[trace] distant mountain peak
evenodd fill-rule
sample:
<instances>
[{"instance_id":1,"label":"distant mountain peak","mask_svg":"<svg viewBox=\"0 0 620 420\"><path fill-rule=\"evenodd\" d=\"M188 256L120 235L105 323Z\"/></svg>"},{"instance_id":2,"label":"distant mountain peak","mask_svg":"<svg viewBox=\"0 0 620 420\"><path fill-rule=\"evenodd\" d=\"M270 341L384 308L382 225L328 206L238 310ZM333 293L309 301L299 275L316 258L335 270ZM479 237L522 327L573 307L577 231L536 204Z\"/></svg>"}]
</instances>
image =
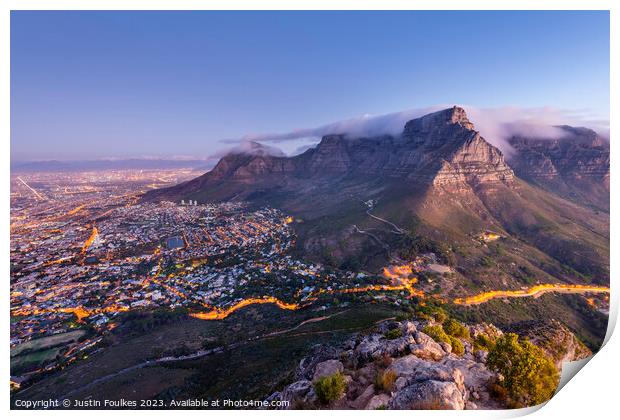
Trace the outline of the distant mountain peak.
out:
<instances>
[{"instance_id":1,"label":"distant mountain peak","mask_svg":"<svg viewBox=\"0 0 620 420\"><path fill-rule=\"evenodd\" d=\"M444 122L450 124L457 124L467 129L472 130L474 129L474 125L468 120L467 114L464 108L454 105L456 106L439 111L435 113L429 114L421 118L431 119L436 124L440 124Z\"/></svg>"},{"instance_id":2,"label":"distant mountain peak","mask_svg":"<svg viewBox=\"0 0 620 420\"><path fill-rule=\"evenodd\" d=\"M459 124L463 126L468 129L474 129L474 125L470 122L464 109L460 107L455 105L451 109L447 110L450 117L450 121L455 124Z\"/></svg>"},{"instance_id":3,"label":"distant mountain peak","mask_svg":"<svg viewBox=\"0 0 620 420\"><path fill-rule=\"evenodd\" d=\"M408 136L416 132L420 132L423 133L438 129L442 129L448 126L452 126L457 125L467 130L474 130L474 125L470 122L464 109L454 105L453 107L425 115L407 122L404 129L403 135Z\"/></svg>"}]
</instances>

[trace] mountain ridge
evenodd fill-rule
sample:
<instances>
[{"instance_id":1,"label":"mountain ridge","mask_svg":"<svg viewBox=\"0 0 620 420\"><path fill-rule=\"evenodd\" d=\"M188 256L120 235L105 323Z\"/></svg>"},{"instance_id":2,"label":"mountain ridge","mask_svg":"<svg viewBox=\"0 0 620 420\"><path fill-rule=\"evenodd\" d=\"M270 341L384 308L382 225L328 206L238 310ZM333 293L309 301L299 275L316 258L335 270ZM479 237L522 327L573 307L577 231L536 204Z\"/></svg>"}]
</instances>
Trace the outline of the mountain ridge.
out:
<instances>
[{"instance_id":1,"label":"mountain ridge","mask_svg":"<svg viewBox=\"0 0 620 420\"><path fill-rule=\"evenodd\" d=\"M572 127L564 125L559 127L565 135L555 138L514 136L507 140L516 153L507 160L518 176L542 188L581 204L594 207L609 212L610 164L610 150L609 143L603 139L593 130L582 127Z\"/></svg>"},{"instance_id":2,"label":"mountain ridge","mask_svg":"<svg viewBox=\"0 0 620 420\"><path fill-rule=\"evenodd\" d=\"M430 185L470 184L470 185L498 183L510 185L515 175L505 162L502 152L485 140L474 128L473 124L468 120L464 109L456 106L409 121L400 137L386 136L367 138L350 138L343 134L325 135L317 146L299 155L291 157L272 156L264 154L234 153L224 156L211 171L196 179L169 189L147 193L146 199L167 198L171 199L188 198L206 189L212 188L216 201L244 194L237 188L227 196L216 185L224 180L247 185L258 185L271 182L275 188L286 186L288 180L268 178L284 176L301 180L357 176L368 177L404 178Z\"/></svg>"}]
</instances>

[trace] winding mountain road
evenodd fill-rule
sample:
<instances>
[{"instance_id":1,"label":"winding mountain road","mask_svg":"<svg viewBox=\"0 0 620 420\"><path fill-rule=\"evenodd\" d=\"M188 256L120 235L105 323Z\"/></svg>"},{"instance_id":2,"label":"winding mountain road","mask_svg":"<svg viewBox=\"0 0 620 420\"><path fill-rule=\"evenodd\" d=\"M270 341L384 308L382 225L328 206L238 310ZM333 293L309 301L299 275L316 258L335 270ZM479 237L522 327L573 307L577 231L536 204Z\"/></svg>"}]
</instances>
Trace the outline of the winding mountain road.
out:
<instances>
[{"instance_id":1,"label":"winding mountain road","mask_svg":"<svg viewBox=\"0 0 620 420\"><path fill-rule=\"evenodd\" d=\"M389 221L377 216L370 213L371 208L366 211L366 214L372 218L387 224L391 226L394 229L390 232L401 235L407 232L393 223Z\"/></svg>"}]
</instances>

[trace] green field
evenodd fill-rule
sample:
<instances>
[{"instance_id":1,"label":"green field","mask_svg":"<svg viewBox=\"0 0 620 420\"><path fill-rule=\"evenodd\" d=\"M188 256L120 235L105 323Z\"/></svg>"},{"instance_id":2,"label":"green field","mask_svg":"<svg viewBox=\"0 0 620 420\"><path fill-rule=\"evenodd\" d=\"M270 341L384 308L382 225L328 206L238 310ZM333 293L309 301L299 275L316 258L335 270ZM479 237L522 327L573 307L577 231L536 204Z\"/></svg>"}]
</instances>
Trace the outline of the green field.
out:
<instances>
[{"instance_id":1,"label":"green field","mask_svg":"<svg viewBox=\"0 0 620 420\"><path fill-rule=\"evenodd\" d=\"M22 353L30 351L37 351L48 348L55 347L74 342L84 335L84 330L74 330L68 332L47 336L22 343L11 349L10 354L11 358L12 358Z\"/></svg>"},{"instance_id":2,"label":"green field","mask_svg":"<svg viewBox=\"0 0 620 420\"><path fill-rule=\"evenodd\" d=\"M31 371L44 366L51 362L65 349L67 345L76 342L85 334L85 330L75 330L67 332L48 336L32 340L18 345L11 349L10 354L10 366L12 375L19 375L25 372Z\"/></svg>"}]
</instances>

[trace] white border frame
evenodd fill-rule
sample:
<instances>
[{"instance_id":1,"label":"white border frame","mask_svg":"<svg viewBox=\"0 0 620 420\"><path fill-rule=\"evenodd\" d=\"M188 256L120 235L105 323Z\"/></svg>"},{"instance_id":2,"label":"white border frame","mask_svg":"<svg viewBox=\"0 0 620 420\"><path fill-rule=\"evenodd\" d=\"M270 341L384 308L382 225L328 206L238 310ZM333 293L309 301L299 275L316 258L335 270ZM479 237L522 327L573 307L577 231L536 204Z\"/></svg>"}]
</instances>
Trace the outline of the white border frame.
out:
<instances>
[{"instance_id":1,"label":"white border frame","mask_svg":"<svg viewBox=\"0 0 620 420\"><path fill-rule=\"evenodd\" d=\"M0 293L4 302L9 304L9 286L8 278L10 259L9 247L10 187L10 10L233 10L237 9L258 10L352 10L356 9L377 10L556 10L610 10L611 39L610 48L610 136L613 140L620 134L614 117L618 109L618 75L620 71L620 48L618 27L620 3L607 0L580 1L576 0L519 0L492 1L488 0L420 0L416 1L384 0L378 4L367 0L350 1L342 0L298 0L293 3L279 0L231 0L227 1L169 0L5 0L0 3L0 103L0 125L2 158L2 198L4 202L4 222L1 226L2 248L1 271L7 274L6 282ZM617 338L609 340L617 319L618 307L617 280L613 277L617 272L615 264L611 266L611 311L606 344L579 374L579 379L571 381L544 408L534 413L535 418L581 417L596 418L608 418L612 412L617 412L616 399L620 369L616 354L620 354L620 343ZM213 412L183 411L183 417L202 418L209 415L228 419L239 415L257 418L269 418L285 416L310 419L335 415L334 411L234 411ZM428 418L491 418L514 417L537 411L535 408L509 411L421 412L401 411L389 412L391 418L409 419L413 416ZM42 415L51 418L76 418L85 416L84 411L14 411L9 414L16 418L31 418ZM619 232L616 223L612 219L610 229L611 261L618 261L617 237ZM385 416L387 411L367 412L347 412L337 413L347 419ZM134 411L123 415L164 419L171 414L167 411ZM9 376L9 345L2 346L2 372L6 380ZM611 182L611 215L618 206L618 184ZM8 343L10 337L9 312L5 306L6 316L2 318L2 327ZM95 419L108 417L111 412L91 410L85 414ZM2 395L2 407L9 411L9 391ZM617 148L612 145L612 162L617 162ZM612 181L616 173L612 170Z\"/></svg>"}]
</instances>

